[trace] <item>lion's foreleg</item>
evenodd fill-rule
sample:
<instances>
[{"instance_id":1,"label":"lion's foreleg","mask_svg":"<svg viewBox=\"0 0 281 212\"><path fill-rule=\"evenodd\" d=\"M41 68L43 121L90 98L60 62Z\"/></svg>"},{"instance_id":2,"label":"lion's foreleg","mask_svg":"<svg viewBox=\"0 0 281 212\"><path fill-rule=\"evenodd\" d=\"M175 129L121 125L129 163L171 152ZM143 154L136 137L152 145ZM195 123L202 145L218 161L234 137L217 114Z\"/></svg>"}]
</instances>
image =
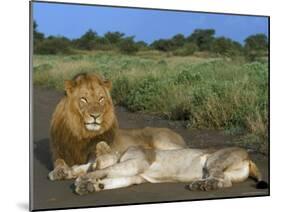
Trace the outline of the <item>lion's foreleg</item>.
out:
<instances>
[{"instance_id":1,"label":"lion's foreleg","mask_svg":"<svg viewBox=\"0 0 281 212\"><path fill-rule=\"evenodd\" d=\"M75 165L71 167L70 167L66 164L64 160L60 159L59 159L57 160L56 160L54 165L55 167L48 175L49 179L53 181L58 180L63 180L74 179L80 176L84 175L91 169L92 163L88 162L90 163L79 165Z\"/></svg>"},{"instance_id":2,"label":"lion's foreleg","mask_svg":"<svg viewBox=\"0 0 281 212\"><path fill-rule=\"evenodd\" d=\"M114 154L109 146L106 142L102 141L103 142L99 142L96 146L96 156L97 156L96 160L90 160L88 163L80 165L75 165L71 167L68 166L63 159L57 159L54 164L54 170L49 173L49 179L54 181L55 180L59 180L74 179L80 176L84 175L90 171L92 171L95 169L102 169L111 166L116 163L117 163L118 159L118 155Z\"/></svg>"}]
</instances>

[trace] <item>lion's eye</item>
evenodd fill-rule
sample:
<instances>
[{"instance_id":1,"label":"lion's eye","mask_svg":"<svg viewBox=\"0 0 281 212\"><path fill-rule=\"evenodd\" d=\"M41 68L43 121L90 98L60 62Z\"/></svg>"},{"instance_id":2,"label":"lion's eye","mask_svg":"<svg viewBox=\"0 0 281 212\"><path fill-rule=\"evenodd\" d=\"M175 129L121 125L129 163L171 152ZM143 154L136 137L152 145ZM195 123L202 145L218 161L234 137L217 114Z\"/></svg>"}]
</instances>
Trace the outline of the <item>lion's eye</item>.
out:
<instances>
[{"instance_id":1,"label":"lion's eye","mask_svg":"<svg viewBox=\"0 0 281 212\"><path fill-rule=\"evenodd\" d=\"M101 97L99 100L100 104L101 103L104 101L104 97Z\"/></svg>"},{"instance_id":2,"label":"lion's eye","mask_svg":"<svg viewBox=\"0 0 281 212\"><path fill-rule=\"evenodd\" d=\"M85 103L87 103L88 102L86 98L85 97L81 97L80 100L80 102Z\"/></svg>"}]
</instances>

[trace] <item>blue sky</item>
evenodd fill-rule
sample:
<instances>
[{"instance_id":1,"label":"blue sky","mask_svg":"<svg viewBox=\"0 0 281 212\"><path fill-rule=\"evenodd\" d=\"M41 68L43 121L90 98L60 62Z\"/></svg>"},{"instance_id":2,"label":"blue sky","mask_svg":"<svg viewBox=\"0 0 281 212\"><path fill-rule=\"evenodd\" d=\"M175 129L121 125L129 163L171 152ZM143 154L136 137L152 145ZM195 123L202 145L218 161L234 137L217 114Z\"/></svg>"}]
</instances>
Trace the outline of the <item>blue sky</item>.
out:
<instances>
[{"instance_id":1,"label":"blue sky","mask_svg":"<svg viewBox=\"0 0 281 212\"><path fill-rule=\"evenodd\" d=\"M63 4L34 2L33 5L33 16L38 25L38 31L42 32L46 35L56 35L65 36L71 39L79 37L89 29L96 31L100 36L106 32L111 31L119 31L124 33L129 36L135 36L136 41L142 40L150 44L154 40L162 38L169 38L178 33L182 33L186 36L190 35L194 29L200 28L201 29L212 28L216 30L216 36L225 36L242 43L247 36L258 33L263 33L268 35L268 19L264 17L243 16L200 13L151 10L106 7Z\"/></svg>"}]
</instances>

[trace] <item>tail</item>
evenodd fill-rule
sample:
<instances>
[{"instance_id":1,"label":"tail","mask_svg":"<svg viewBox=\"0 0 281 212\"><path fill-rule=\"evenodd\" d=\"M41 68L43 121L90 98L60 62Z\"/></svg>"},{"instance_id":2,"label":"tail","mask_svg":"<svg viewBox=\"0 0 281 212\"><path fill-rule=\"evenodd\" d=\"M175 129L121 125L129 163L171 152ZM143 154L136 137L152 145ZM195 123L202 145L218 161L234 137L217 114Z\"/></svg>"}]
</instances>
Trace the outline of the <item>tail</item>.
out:
<instances>
[{"instance_id":1,"label":"tail","mask_svg":"<svg viewBox=\"0 0 281 212\"><path fill-rule=\"evenodd\" d=\"M249 160L249 167L250 173L249 171L249 176L253 178L257 181L256 188L259 189L264 189L268 188L268 183L262 179L262 177L261 173L258 168L256 164L253 161Z\"/></svg>"}]
</instances>

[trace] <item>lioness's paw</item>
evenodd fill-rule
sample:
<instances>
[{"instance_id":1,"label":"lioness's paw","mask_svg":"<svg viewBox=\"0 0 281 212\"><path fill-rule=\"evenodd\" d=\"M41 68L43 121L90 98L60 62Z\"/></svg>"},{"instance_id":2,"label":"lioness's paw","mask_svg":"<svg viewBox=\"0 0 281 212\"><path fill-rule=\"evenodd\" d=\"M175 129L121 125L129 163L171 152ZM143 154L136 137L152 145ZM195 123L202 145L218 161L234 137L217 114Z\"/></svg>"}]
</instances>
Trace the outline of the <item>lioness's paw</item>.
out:
<instances>
[{"instance_id":1,"label":"lioness's paw","mask_svg":"<svg viewBox=\"0 0 281 212\"><path fill-rule=\"evenodd\" d=\"M70 179L71 177L71 171L70 167L69 167L65 164L61 166L58 166L52 171L48 174L49 179L53 181L57 180L61 180Z\"/></svg>"},{"instance_id":2,"label":"lioness's paw","mask_svg":"<svg viewBox=\"0 0 281 212\"><path fill-rule=\"evenodd\" d=\"M110 147L105 141L103 141L99 142L96 146L96 157L98 157L102 155L107 154L111 152L111 148Z\"/></svg>"},{"instance_id":3,"label":"lioness's paw","mask_svg":"<svg viewBox=\"0 0 281 212\"><path fill-rule=\"evenodd\" d=\"M77 178L74 185L75 185L75 192L80 195L84 195L89 193L96 192L100 191L104 189L104 184L101 183L101 180L97 179L92 179L86 176L82 176L78 178Z\"/></svg>"},{"instance_id":4,"label":"lioness's paw","mask_svg":"<svg viewBox=\"0 0 281 212\"><path fill-rule=\"evenodd\" d=\"M193 191L196 190L208 191L217 189L221 187L222 187L221 182L219 180L212 178L210 179L208 179L195 181L189 185L189 189Z\"/></svg>"}]
</instances>

